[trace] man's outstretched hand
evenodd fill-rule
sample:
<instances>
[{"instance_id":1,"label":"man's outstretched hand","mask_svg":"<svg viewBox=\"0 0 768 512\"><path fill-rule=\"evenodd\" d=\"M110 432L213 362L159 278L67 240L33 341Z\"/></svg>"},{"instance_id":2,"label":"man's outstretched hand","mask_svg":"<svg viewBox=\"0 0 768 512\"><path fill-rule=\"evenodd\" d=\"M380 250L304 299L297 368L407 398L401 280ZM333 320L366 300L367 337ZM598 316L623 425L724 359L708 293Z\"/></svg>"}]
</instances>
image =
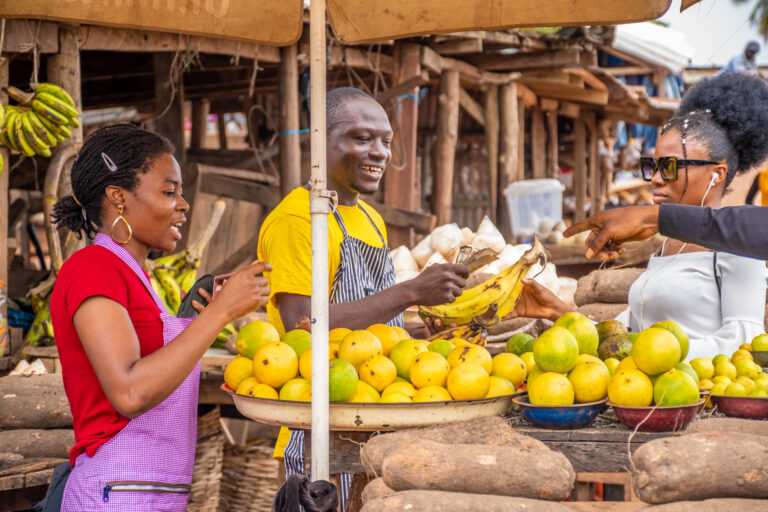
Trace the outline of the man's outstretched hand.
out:
<instances>
[{"instance_id":1,"label":"man's outstretched hand","mask_svg":"<svg viewBox=\"0 0 768 512\"><path fill-rule=\"evenodd\" d=\"M596 257L602 260L616 258L625 251L620 245L626 242L646 239L658 232L658 225L659 205L621 208L601 211L583 221L573 225L564 232L564 236L569 237L587 230L592 231L586 241L587 250L585 255L589 258Z\"/></svg>"}]
</instances>

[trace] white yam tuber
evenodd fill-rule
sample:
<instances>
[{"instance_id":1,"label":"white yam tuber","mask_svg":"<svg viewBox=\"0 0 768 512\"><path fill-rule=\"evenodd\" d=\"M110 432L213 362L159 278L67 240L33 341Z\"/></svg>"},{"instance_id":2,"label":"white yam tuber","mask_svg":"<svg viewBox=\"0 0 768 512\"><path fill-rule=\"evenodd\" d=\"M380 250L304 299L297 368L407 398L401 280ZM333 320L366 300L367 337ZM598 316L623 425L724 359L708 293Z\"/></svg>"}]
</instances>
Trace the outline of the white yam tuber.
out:
<instances>
[{"instance_id":1,"label":"white yam tuber","mask_svg":"<svg viewBox=\"0 0 768 512\"><path fill-rule=\"evenodd\" d=\"M473 247L477 250L488 247L498 252L502 251L506 245L503 235L493 223L488 216L485 216L478 226L475 238L473 241Z\"/></svg>"},{"instance_id":2,"label":"white yam tuber","mask_svg":"<svg viewBox=\"0 0 768 512\"><path fill-rule=\"evenodd\" d=\"M431 234L424 238L412 249L411 253L415 260L418 264L420 268L424 268L427 261L432 255L435 252L432 248L431 241Z\"/></svg>"},{"instance_id":3,"label":"white yam tuber","mask_svg":"<svg viewBox=\"0 0 768 512\"><path fill-rule=\"evenodd\" d=\"M475 234L470 228L466 227L461 227L462 240L461 245L471 245L474 239Z\"/></svg>"},{"instance_id":4,"label":"white yam tuber","mask_svg":"<svg viewBox=\"0 0 768 512\"><path fill-rule=\"evenodd\" d=\"M418 276L421 273L418 271L402 270L395 273L395 280L396 284L406 281L410 280Z\"/></svg>"},{"instance_id":5,"label":"white yam tuber","mask_svg":"<svg viewBox=\"0 0 768 512\"><path fill-rule=\"evenodd\" d=\"M405 246L400 246L391 251L391 256L395 273L398 273L402 271L413 271L418 272L420 267L416 260L414 258L410 250Z\"/></svg>"},{"instance_id":6,"label":"white yam tuber","mask_svg":"<svg viewBox=\"0 0 768 512\"><path fill-rule=\"evenodd\" d=\"M457 224L453 223L435 228L431 234L431 244L433 250L438 252L446 258L460 247L462 240L462 235L461 230Z\"/></svg>"},{"instance_id":7,"label":"white yam tuber","mask_svg":"<svg viewBox=\"0 0 768 512\"><path fill-rule=\"evenodd\" d=\"M445 259L439 252L435 252L429 258L424 265L423 270L435 264L442 264L447 263Z\"/></svg>"}]
</instances>

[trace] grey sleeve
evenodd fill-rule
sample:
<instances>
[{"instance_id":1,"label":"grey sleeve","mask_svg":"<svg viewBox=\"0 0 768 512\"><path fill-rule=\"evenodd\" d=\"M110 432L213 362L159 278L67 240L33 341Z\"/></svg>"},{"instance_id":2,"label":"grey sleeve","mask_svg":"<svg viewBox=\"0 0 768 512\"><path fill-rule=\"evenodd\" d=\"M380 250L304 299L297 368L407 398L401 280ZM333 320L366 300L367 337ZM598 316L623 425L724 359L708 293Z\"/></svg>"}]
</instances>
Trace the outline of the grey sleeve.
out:
<instances>
[{"instance_id":1,"label":"grey sleeve","mask_svg":"<svg viewBox=\"0 0 768 512\"><path fill-rule=\"evenodd\" d=\"M663 235L690 243L694 243L715 250L760 259L768 259L768 207L750 206L727 207L716 210L701 207L673 204L662 204L659 213L659 232Z\"/></svg>"}]
</instances>

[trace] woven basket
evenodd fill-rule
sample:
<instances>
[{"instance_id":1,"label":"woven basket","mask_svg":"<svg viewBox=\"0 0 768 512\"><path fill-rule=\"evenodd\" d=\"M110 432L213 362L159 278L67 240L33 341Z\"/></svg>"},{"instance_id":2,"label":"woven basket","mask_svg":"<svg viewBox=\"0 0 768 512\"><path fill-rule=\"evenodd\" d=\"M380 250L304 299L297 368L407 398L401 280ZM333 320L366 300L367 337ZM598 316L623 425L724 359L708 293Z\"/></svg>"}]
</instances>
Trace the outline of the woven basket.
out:
<instances>
[{"instance_id":1,"label":"woven basket","mask_svg":"<svg viewBox=\"0 0 768 512\"><path fill-rule=\"evenodd\" d=\"M225 447L223 473L221 483L221 495L219 511L224 512L270 512L272 508L272 502L278 490L277 474L279 462L272 457L273 447L257 441L251 442L245 447L229 445Z\"/></svg>"},{"instance_id":2,"label":"woven basket","mask_svg":"<svg viewBox=\"0 0 768 512\"><path fill-rule=\"evenodd\" d=\"M187 506L187 512L217 512L219 507L221 478L222 474L224 438L220 424L220 410L218 406L198 419L198 439L196 447L195 463L190 495Z\"/></svg>"}]
</instances>

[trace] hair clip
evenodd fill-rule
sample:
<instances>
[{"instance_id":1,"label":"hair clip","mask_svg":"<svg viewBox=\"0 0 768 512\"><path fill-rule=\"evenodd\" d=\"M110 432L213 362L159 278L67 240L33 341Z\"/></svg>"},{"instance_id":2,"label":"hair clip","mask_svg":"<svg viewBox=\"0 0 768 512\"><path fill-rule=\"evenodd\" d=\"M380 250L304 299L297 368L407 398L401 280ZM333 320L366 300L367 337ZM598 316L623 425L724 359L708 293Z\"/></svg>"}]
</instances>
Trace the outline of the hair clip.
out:
<instances>
[{"instance_id":1,"label":"hair clip","mask_svg":"<svg viewBox=\"0 0 768 512\"><path fill-rule=\"evenodd\" d=\"M118 167L106 153L102 152L101 156L104 162L108 169L112 172L118 171Z\"/></svg>"}]
</instances>

